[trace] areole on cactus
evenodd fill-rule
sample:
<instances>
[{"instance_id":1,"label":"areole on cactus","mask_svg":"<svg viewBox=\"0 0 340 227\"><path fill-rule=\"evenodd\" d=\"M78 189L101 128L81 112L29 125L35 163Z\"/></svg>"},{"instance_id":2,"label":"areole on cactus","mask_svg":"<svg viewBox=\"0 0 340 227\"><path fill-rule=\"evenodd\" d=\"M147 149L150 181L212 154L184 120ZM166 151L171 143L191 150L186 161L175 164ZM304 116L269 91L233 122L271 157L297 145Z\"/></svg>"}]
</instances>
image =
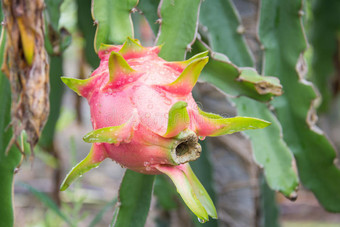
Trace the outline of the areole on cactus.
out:
<instances>
[{"instance_id":1,"label":"areole on cactus","mask_svg":"<svg viewBox=\"0 0 340 227\"><path fill-rule=\"evenodd\" d=\"M90 106L93 131L84 136L84 141L93 144L89 155L72 169L63 182L60 190L65 190L76 178L92 168L98 166L104 159L109 158L129 169L146 174L165 174L170 177L184 201L196 216L204 221L209 220L209 216L217 218L216 210L212 201L206 191L193 172L188 162L198 159L202 150L197 139L203 139L207 136L217 136L245 130L263 128L271 124L269 122L256 118L242 117L224 118L218 115L204 112L198 107L193 98L191 92L197 81L200 73L208 61L207 52L200 53L185 61L177 62L167 62L158 56L160 47L142 47L138 40L128 38L123 45L102 45L98 52L101 61L99 66L88 79L84 80L62 77L63 82L78 94L86 98Z\"/></svg>"}]
</instances>

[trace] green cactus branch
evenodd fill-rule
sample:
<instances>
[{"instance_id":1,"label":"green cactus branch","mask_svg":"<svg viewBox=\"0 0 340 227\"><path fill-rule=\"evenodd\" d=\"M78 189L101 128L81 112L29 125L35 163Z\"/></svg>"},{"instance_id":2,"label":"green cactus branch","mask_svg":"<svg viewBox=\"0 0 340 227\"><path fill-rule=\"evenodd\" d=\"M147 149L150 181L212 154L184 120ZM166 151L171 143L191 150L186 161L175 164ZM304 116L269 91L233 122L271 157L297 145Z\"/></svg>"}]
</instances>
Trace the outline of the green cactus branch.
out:
<instances>
[{"instance_id":1,"label":"green cactus branch","mask_svg":"<svg viewBox=\"0 0 340 227\"><path fill-rule=\"evenodd\" d=\"M265 50L264 54L264 73L278 76L284 88L284 95L275 99L273 103L277 113L278 118L281 123L285 140L293 152L296 160L300 178L305 187L311 190L315 195L321 204L329 211L340 212L340 185L333 182L340 182L340 170L334 165L335 153L334 149L321 130L317 128L313 119L313 102L317 97L313 87L304 80L302 68L304 63L302 55L306 48L306 42L303 29L301 25L302 7L302 1L288 0L290 1L268 0L262 0L259 32L260 38Z\"/></svg>"},{"instance_id":2,"label":"green cactus branch","mask_svg":"<svg viewBox=\"0 0 340 227\"><path fill-rule=\"evenodd\" d=\"M155 35L158 33L159 28L159 24L158 24L160 21L157 14L158 7L160 0L142 0L138 2L137 8L140 10L147 20L150 26L150 27Z\"/></svg>"},{"instance_id":3,"label":"green cactus branch","mask_svg":"<svg viewBox=\"0 0 340 227\"><path fill-rule=\"evenodd\" d=\"M268 108L266 104L257 102L248 98L241 97L232 99L235 104L239 115L256 117L264 119L272 123L272 125L264 129L255 132L249 131L244 132L251 139L255 160L260 166L264 168L264 173L270 187L273 189L281 192L288 197L295 197L295 191L298 184L298 179L292 168L292 156L281 135L282 134L280 124ZM220 10L220 1L213 4L203 4L201 10L206 13L201 13L201 18L208 30L208 37L211 37L210 44L213 50L221 50L231 58L238 66L250 66L249 61L251 57L242 36L236 32L237 27L241 25L232 4L229 0L224 2L224 10L228 12L234 12L227 15L221 14L213 14L214 10ZM234 79L224 83L225 77L219 80L218 79L222 73L213 69L214 73L207 76L207 80L219 88L226 87L222 90L228 94L235 94L234 90L238 87L233 84L241 83ZM250 87L237 85L242 89L238 94L248 94L247 96L261 100L261 96L258 94L255 96L250 94L256 94L254 86L253 93L250 93ZM228 35L220 37L219 30L214 29L217 20L221 26L227 22L234 26L226 26L224 30ZM261 76L253 75L249 75L249 78L261 78ZM229 44L227 50L223 45L224 42ZM274 84L268 88L275 88ZM223 70L226 72L226 65ZM231 73L224 73L231 76ZM234 34L231 39L230 34ZM271 74L266 73L266 75L275 75ZM262 77L264 81L266 77Z\"/></svg>"},{"instance_id":4,"label":"green cactus branch","mask_svg":"<svg viewBox=\"0 0 340 227\"><path fill-rule=\"evenodd\" d=\"M339 42L340 22L339 18L340 8L340 1L336 0L322 1L324 0L314 0L316 1L311 1L313 18L311 19L310 43L313 49L312 69L310 73L312 81L316 85L322 96L322 101L319 110L324 112L330 107L332 98L338 91L338 88L331 84L336 80L340 80L336 77L336 65L340 63L336 63L336 58L337 52L337 48L339 52Z\"/></svg>"},{"instance_id":5,"label":"green cactus branch","mask_svg":"<svg viewBox=\"0 0 340 227\"><path fill-rule=\"evenodd\" d=\"M13 147L6 156L5 151L7 147L12 136L12 129L7 130L7 128L11 121L10 111L11 103L11 94L9 82L5 75L1 71L0 76L0 97L2 97L0 111L0 174L1 183L0 192L0 199L1 203L0 210L0 226L13 226L14 222L13 207L13 178L15 173L15 169L20 161L20 152ZM2 64L3 61L4 45L6 37L3 30L1 34L3 38L0 48L0 63Z\"/></svg>"},{"instance_id":6,"label":"green cactus branch","mask_svg":"<svg viewBox=\"0 0 340 227\"><path fill-rule=\"evenodd\" d=\"M179 0L162 0L160 4L158 13L160 17L159 21L160 23L160 28L157 37L156 43L159 45L164 45L162 48L159 56L169 61L183 60L187 51L191 49L191 45L192 45L196 37L198 22L198 17L201 0L189 0L185 1Z\"/></svg>"},{"instance_id":7,"label":"green cactus branch","mask_svg":"<svg viewBox=\"0 0 340 227\"><path fill-rule=\"evenodd\" d=\"M133 226L134 227L143 227L145 224L146 218L148 214L150 206L153 189L153 184L155 176L151 175L146 175L134 172L135 171L127 170L126 171L122 181L119 191L119 203L117 208L117 216L115 221L114 226L119 227Z\"/></svg>"},{"instance_id":8,"label":"green cactus branch","mask_svg":"<svg viewBox=\"0 0 340 227\"><path fill-rule=\"evenodd\" d=\"M211 83L230 97L246 96L259 101L270 101L274 96L281 95L282 91L282 87L276 77L260 76L255 69L243 67L238 67L230 62L229 58L223 54L216 52L199 39L198 38L194 45L194 50L200 52L208 50L210 51L210 58L199 79L202 81ZM211 36L219 32L211 32ZM248 53L239 53L240 55Z\"/></svg>"},{"instance_id":9,"label":"green cactus branch","mask_svg":"<svg viewBox=\"0 0 340 227\"><path fill-rule=\"evenodd\" d=\"M215 0L213 1L203 1L200 12L200 16L199 20L201 25L204 26L208 33L208 39L212 49L213 49L228 56L230 60L234 63L239 66L254 66L254 61L250 51L247 45L243 36L245 28L240 23L240 19L233 4L228 0Z\"/></svg>"},{"instance_id":10,"label":"green cactus branch","mask_svg":"<svg viewBox=\"0 0 340 227\"><path fill-rule=\"evenodd\" d=\"M131 14L138 3L138 0L114 0L110 1L104 0L94 0L92 6L92 14L94 22L97 26L94 43L96 53L102 43L107 44L121 44L125 41L126 37L134 37L133 31L133 26L131 18Z\"/></svg>"}]
</instances>

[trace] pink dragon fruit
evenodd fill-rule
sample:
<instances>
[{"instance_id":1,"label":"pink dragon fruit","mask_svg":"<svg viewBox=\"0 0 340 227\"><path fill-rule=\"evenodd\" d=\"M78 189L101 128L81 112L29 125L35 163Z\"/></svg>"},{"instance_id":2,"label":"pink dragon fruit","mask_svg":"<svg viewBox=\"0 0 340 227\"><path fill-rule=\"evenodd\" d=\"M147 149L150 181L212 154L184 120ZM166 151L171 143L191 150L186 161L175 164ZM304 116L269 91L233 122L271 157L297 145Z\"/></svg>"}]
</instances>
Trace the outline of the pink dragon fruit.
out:
<instances>
[{"instance_id":1,"label":"pink dragon fruit","mask_svg":"<svg viewBox=\"0 0 340 227\"><path fill-rule=\"evenodd\" d=\"M146 174L165 174L170 177L187 206L202 220L207 221L210 217L217 218L216 210L209 196L187 163L200 157L201 147L198 142L198 138L203 139L207 136L216 136L233 133L238 131L267 127L270 123L259 119L245 117L223 118L218 115L204 112L199 109L192 96L191 91L198 79L199 74L208 61L207 52L196 55L188 60L180 62L168 62L157 56L161 47L142 47L138 41L128 38L124 45L102 45L98 53L101 60L100 65L92 74L90 78L83 80L62 77L63 82L80 95L87 99L90 107L94 130L83 137L85 142L93 143L91 150L87 157L72 169L61 186L61 190L65 190L76 178L92 168L98 166L104 159L109 158L129 169Z\"/></svg>"}]
</instances>

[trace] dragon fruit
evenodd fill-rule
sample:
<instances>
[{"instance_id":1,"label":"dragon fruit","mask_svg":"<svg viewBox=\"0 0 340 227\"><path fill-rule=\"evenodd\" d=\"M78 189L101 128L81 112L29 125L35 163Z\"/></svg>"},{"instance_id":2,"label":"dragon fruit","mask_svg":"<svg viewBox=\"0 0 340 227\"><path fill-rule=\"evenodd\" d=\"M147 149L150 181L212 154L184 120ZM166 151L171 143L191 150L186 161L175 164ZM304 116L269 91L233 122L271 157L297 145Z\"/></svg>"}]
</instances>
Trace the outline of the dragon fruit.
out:
<instances>
[{"instance_id":1,"label":"dragon fruit","mask_svg":"<svg viewBox=\"0 0 340 227\"><path fill-rule=\"evenodd\" d=\"M92 168L97 167L104 159L109 158L117 162L122 166L144 174L166 174L171 178L184 201L197 217L203 221L207 221L210 217L217 218L216 210L212 201L206 191L193 172L188 162L198 159L202 149L197 139L203 139L207 136L216 136L233 133L238 131L267 127L270 123L260 119L243 117L224 118L218 115L202 111L196 104L191 92L198 79L200 73L208 61L207 52L200 53L185 61L177 62L167 62L158 56L161 47L142 47L138 40L128 38L124 45L102 45L98 52L101 61L99 66L92 74L90 78L84 80L62 77L63 82L78 94L86 98L90 106L93 131L84 136L84 141L93 144L89 155L72 169L63 182L60 190L65 190L76 178Z\"/></svg>"}]
</instances>

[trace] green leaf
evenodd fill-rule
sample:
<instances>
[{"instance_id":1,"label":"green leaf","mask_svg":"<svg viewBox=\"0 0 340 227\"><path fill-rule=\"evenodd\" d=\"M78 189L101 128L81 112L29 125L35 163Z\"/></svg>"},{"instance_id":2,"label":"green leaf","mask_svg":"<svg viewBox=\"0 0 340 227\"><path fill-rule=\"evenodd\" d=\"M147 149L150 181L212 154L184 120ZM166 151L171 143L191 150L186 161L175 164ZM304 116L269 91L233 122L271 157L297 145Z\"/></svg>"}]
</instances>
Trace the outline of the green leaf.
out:
<instances>
[{"instance_id":1,"label":"green leaf","mask_svg":"<svg viewBox=\"0 0 340 227\"><path fill-rule=\"evenodd\" d=\"M10 140L12 136L12 128L7 129L11 121L11 96L10 85L5 75L0 71L0 95L1 99L0 108L0 177L1 181L0 194L0 199L1 203L0 210L0 226L13 226L14 220L13 213L12 194L13 190L12 187L13 183L14 171L20 160L20 152L13 147L9 151L8 155L5 155L5 151ZM6 35L3 28L1 32L3 39L0 45L0 62L2 66L4 52L4 44L6 39ZM1 8L0 12L2 12ZM2 20L2 14L1 17Z\"/></svg>"},{"instance_id":2,"label":"green leaf","mask_svg":"<svg viewBox=\"0 0 340 227\"><path fill-rule=\"evenodd\" d=\"M237 117L224 118L216 114L210 113L205 112L199 109L199 116L196 116L197 120L196 121L199 125L197 130L197 134L201 136L218 136L226 134L230 134L241 131L248 130L261 129L269 126L271 123L267 121L261 119L248 117L244 117L236 116Z\"/></svg>"},{"instance_id":3,"label":"green leaf","mask_svg":"<svg viewBox=\"0 0 340 227\"><path fill-rule=\"evenodd\" d=\"M119 51L119 55L120 53L123 57L126 54L135 53L133 54L142 53L147 49L141 45L139 41L140 40L133 39L129 37L127 37L126 41L125 41L123 46L122 47ZM125 67L129 67L128 64L129 63L124 62L128 65ZM112 53L111 54L112 56Z\"/></svg>"},{"instance_id":4,"label":"green leaf","mask_svg":"<svg viewBox=\"0 0 340 227\"><path fill-rule=\"evenodd\" d=\"M114 226L117 227L144 227L145 223L148 213L150 206L151 198L153 190L153 184L155 176L151 175L147 175L135 172L127 169L124 176L120 187L119 194L119 200L120 204L118 208L118 212Z\"/></svg>"},{"instance_id":5,"label":"green leaf","mask_svg":"<svg viewBox=\"0 0 340 227\"><path fill-rule=\"evenodd\" d=\"M190 121L189 115L186 108L187 108L188 104L186 102L182 101L178 101L173 105L169 111L168 119L168 123L167 130L164 136L164 137L168 138L173 137L177 135L182 131L189 127Z\"/></svg>"},{"instance_id":6,"label":"green leaf","mask_svg":"<svg viewBox=\"0 0 340 227\"><path fill-rule=\"evenodd\" d=\"M131 68L127 62L120 53L115 53L117 52L112 51L110 55L108 64L109 72L110 77L109 82L113 82L124 79L124 77L131 77L130 74L131 74L136 71L135 70ZM123 54L125 49L125 43L124 45L120 51L122 51Z\"/></svg>"},{"instance_id":7,"label":"green leaf","mask_svg":"<svg viewBox=\"0 0 340 227\"><path fill-rule=\"evenodd\" d=\"M61 79L64 83L66 85L72 90L78 94L80 97L82 94L82 90L90 84L94 77L92 77L85 79L79 79L67 77L61 77Z\"/></svg>"},{"instance_id":8,"label":"green leaf","mask_svg":"<svg viewBox=\"0 0 340 227\"><path fill-rule=\"evenodd\" d=\"M306 48L306 43L301 22L301 15L302 1L297 1L289 0L285 1L275 0L263 0L261 4L261 11L259 33L260 38L265 50L264 55L265 59L264 70L266 74L278 75L285 90L284 95L275 99L273 103L282 126L284 138L288 145L294 153L296 160L300 178L305 187L311 190L315 195L321 204L329 211L340 212L340 184L334 182L340 182L340 170L334 165L335 153L334 149L321 130L316 127L312 119L313 102L317 97L313 87L304 80L302 75L297 72L297 64L303 64L300 57L303 52Z\"/></svg>"},{"instance_id":9,"label":"green leaf","mask_svg":"<svg viewBox=\"0 0 340 227\"><path fill-rule=\"evenodd\" d=\"M111 144L123 142L126 140L130 141L133 135L133 130L129 127L132 126L124 122L124 124L116 126L109 127L97 129L87 134L83 137L83 140L88 143L109 143Z\"/></svg>"},{"instance_id":10,"label":"green leaf","mask_svg":"<svg viewBox=\"0 0 340 227\"><path fill-rule=\"evenodd\" d=\"M244 30L241 24L237 14L232 4L229 0L215 0L213 1L203 1L200 12L200 23L207 27L209 33L214 33L214 35L209 36L211 43L211 47L221 53L225 54L229 57L231 61L237 64L242 62L241 65L252 66L254 65L253 60L244 38L242 35L242 29Z\"/></svg>"},{"instance_id":11,"label":"green leaf","mask_svg":"<svg viewBox=\"0 0 340 227\"><path fill-rule=\"evenodd\" d=\"M138 6L137 4L138 9L140 9L147 20L154 34L157 34L159 29L159 24L157 24L158 17L157 13L158 7L160 0L139 0Z\"/></svg>"},{"instance_id":12,"label":"green leaf","mask_svg":"<svg viewBox=\"0 0 340 227\"><path fill-rule=\"evenodd\" d=\"M197 22L200 4L202 2L199 0L162 0L160 7L159 14L161 18L161 24L157 39L157 44L164 44L159 54L163 58L169 61L172 60L184 60L186 51L190 48L196 36L197 28Z\"/></svg>"},{"instance_id":13,"label":"green leaf","mask_svg":"<svg viewBox=\"0 0 340 227\"><path fill-rule=\"evenodd\" d=\"M184 171L188 179L188 180L193 187L193 190L199 200L209 215L210 216L215 219L217 219L217 213L216 209L212 200L207 192L204 187L194 173L188 163L186 166L186 170Z\"/></svg>"},{"instance_id":14,"label":"green leaf","mask_svg":"<svg viewBox=\"0 0 340 227\"><path fill-rule=\"evenodd\" d=\"M313 57L311 74L313 81L322 95L322 102L319 108L321 111L325 111L330 104L330 100L332 95L332 81L335 69L335 56L337 51L339 39L340 23L339 17L340 11L340 1L336 0L330 0L326 1L320 0L316 0L311 2L313 3L312 9L313 17L311 23L311 30L310 39L313 50Z\"/></svg>"},{"instance_id":15,"label":"green leaf","mask_svg":"<svg viewBox=\"0 0 340 227\"><path fill-rule=\"evenodd\" d=\"M281 127L275 116L271 112L266 105L246 98L236 98L232 100L236 105L238 114L240 115L260 118L268 121L272 123L269 127L260 130L243 132L251 138L252 145L255 161L264 168L265 176L270 187L281 192L287 196L293 196L298 183L297 177L292 168L292 156L281 136ZM251 66L247 59L251 59L248 49L245 45L243 38L239 35L232 39L224 39L220 42L213 41L219 37L219 30L214 30L210 29L209 34L213 50L224 50L226 54L231 56L233 52L239 55L244 55L233 59L237 65L244 66ZM235 85L235 78L227 79L219 75L230 75L230 71L234 72L234 77L236 77L235 67L231 63L227 64L226 63L212 62L216 66L211 69L212 73L207 76L208 80L223 91L228 93L241 85ZM232 3L228 0L224 1L224 9L228 12L234 11L233 13L220 18L220 20L230 20L222 23L240 24L236 13L233 9ZM271 96L269 94L261 96L255 94L256 89L253 83L251 89L245 87L243 83L241 93L249 97L259 100L269 100ZM200 15L202 17L207 16L207 9L212 10L212 6L202 5L202 9L205 13ZM249 74L245 77L249 79L257 80L261 78L258 74ZM214 26L212 19L206 18L204 24L209 28ZM223 29L230 34L234 34L235 30L228 26ZM222 46L223 42L228 44L228 49ZM215 9L221 3L215 3ZM275 81L272 86L277 86ZM264 76L263 81L268 80ZM214 12L209 11L211 15ZM209 69L209 63L206 68Z\"/></svg>"},{"instance_id":16,"label":"green leaf","mask_svg":"<svg viewBox=\"0 0 340 227\"><path fill-rule=\"evenodd\" d=\"M95 146L92 146L90 151L88 155L80 162L70 170L70 171L65 178L60 187L60 191L65 191L71 184L74 181L79 177L93 168L98 167L103 159L99 159L99 160L95 158L95 153L101 152L97 150L95 150L99 148Z\"/></svg>"},{"instance_id":17,"label":"green leaf","mask_svg":"<svg viewBox=\"0 0 340 227\"><path fill-rule=\"evenodd\" d=\"M163 173L169 176L175 185L178 193L180 194L183 200L188 207L196 216L202 220L207 221L209 220L209 215L217 218L216 210L209 196L202 185L194 174L193 175L194 180L189 178L193 177L188 172L184 171L180 168L172 166L159 165L155 167ZM189 165L190 164L185 164L190 168L189 172L193 173ZM202 193L196 193L200 191ZM183 165L184 169L186 167Z\"/></svg>"},{"instance_id":18,"label":"green leaf","mask_svg":"<svg viewBox=\"0 0 340 227\"><path fill-rule=\"evenodd\" d=\"M132 129L138 125L139 121L137 114L138 113L134 111L129 119L124 123L120 125L110 127L100 128L93 131L92 131L83 137L84 141L90 143L111 143L109 144L118 143L116 144L123 143L129 143L133 137L134 129Z\"/></svg>"},{"instance_id":19,"label":"green leaf","mask_svg":"<svg viewBox=\"0 0 340 227\"><path fill-rule=\"evenodd\" d=\"M207 63L209 58L207 57L203 57L201 58L195 59L190 62L175 81L169 84L163 85L159 85L159 87L161 87L166 90L171 91L179 95L185 95L190 93L195 85L202 70ZM179 64L185 64L183 62Z\"/></svg>"},{"instance_id":20,"label":"green leaf","mask_svg":"<svg viewBox=\"0 0 340 227\"><path fill-rule=\"evenodd\" d=\"M109 1L105 0L94 0L92 6L92 14L96 25L97 23L97 28L95 38L95 50L97 51L102 43L107 44L121 44L125 41L127 37L133 37L133 27L131 19L131 12L133 8L138 4L138 0L113 0Z\"/></svg>"},{"instance_id":21,"label":"green leaf","mask_svg":"<svg viewBox=\"0 0 340 227\"><path fill-rule=\"evenodd\" d=\"M19 185L27 189L28 190L40 201L48 208L60 217L64 221L72 226L74 226L71 221L69 217L60 210L58 206L49 196L42 192L27 184L20 182Z\"/></svg>"},{"instance_id":22,"label":"green leaf","mask_svg":"<svg viewBox=\"0 0 340 227\"><path fill-rule=\"evenodd\" d=\"M117 202L117 198L114 199L106 204L97 214L93 219L89 225L89 227L95 227L102 219L104 214L110 209L114 207L114 206Z\"/></svg>"}]
</instances>

